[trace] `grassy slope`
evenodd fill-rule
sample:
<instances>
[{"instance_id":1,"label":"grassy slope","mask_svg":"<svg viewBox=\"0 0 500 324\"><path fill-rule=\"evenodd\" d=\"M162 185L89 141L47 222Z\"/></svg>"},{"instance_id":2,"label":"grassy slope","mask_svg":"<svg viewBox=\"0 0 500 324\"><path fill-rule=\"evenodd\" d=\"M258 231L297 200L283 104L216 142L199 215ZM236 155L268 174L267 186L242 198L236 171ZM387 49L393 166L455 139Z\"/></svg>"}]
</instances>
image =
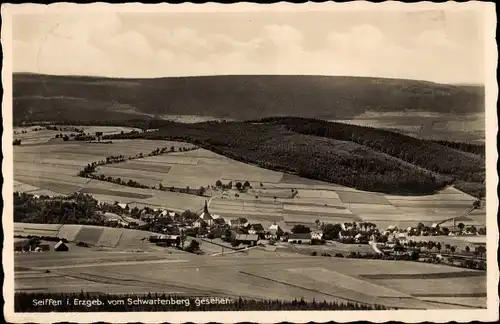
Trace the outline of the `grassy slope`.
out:
<instances>
[{"instance_id":1,"label":"grassy slope","mask_svg":"<svg viewBox=\"0 0 500 324\"><path fill-rule=\"evenodd\" d=\"M419 81L372 78L324 76L222 76L146 79L112 79L89 77L52 76L28 74L13 74L14 122L25 121L60 120L123 119L129 117L148 118L165 114L199 115L241 120L275 116L299 116L324 119L349 118L367 111L404 111L410 109L435 112L467 113L484 111L484 88L471 86L451 86Z\"/></svg>"},{"instance_id":2,"label":"grassy slope","mask_svg":"<svg viewBox=\"0 0 500 324\"><path fill-rule=\"evenodd\" d=\"M157 132L126 135L132 138L171 139L186 140L216 152L243 162L256 164L265 168L297 174L304 177L336 183L364 190L393 193L416 194L430 193L456 180L475 182L480 182L484 177L484 160L478 155L462 152L433 142L420 140L395 133L363 127L299 118L281 118L269 120L265 123L242 122L183 124L171 122Z\"/></svg>"}]
</instances>

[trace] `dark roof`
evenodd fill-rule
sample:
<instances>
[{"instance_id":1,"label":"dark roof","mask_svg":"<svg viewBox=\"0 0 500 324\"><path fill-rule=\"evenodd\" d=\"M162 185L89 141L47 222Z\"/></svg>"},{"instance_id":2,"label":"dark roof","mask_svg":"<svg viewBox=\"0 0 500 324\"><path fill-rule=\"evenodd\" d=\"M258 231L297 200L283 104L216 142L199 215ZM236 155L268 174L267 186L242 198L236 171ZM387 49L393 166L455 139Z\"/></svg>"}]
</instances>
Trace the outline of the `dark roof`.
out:
<instances>
[{"instance_id":1,"label":"dark roof","mask_svg":"<svg viewBox=\"0 0 500 324\"><path fill-rule=\"evenodd\" d=\"M311 237L310 233L293 233L289 235L289 239L311 239Z\"/></svg>"},{"instance_id":2,"label":"dark roof","mask_svg":"<svg viewBox=\"0 0 500 324\"><path fill-rule=\"evenodd\" d=\"M62 241L59 241L54 247L55 250L64 249L66 250L69 249L67 245Z\"/></svg>"},{"instance_id":3,"label":"dark roof","mask_svg":"<svg viewBox=\"0 0 500 324\"><path fill-rule=\"evenodd\" d=\"M254 229L256 231L264 231L264 227L260 224L252 224L251 227L251 229Z\"/></svg>"}]
</instances>

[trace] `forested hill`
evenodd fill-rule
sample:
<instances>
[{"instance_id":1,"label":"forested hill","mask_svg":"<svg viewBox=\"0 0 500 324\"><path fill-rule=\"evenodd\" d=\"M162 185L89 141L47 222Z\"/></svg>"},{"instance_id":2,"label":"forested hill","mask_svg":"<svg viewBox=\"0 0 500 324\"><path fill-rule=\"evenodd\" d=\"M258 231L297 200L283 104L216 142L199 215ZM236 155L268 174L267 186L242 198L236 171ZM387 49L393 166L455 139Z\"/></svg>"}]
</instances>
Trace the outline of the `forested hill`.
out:
<instances>
[{"instance_id":1,"label":"forested hill","mask_svg":"<svg viewBox=\"0 0 500 324\"><path fill-rule=\"evenodd\" d=\"M454 183L461 189L475 196L484 196L485 163L484 156L460 150L431 141L427 141L383 130L320 120L290 117L274 117L259 120L240 122L210 122L191 124L164 122L159 131L108 136L108 138L142 138L180 140L187 141L231 158L247 163L255 164L264 168L296 174L303 177L335 183L363 190L389 193L410 194L428 194Z\"/></svg>"},{"instance_id":2,"label":"forested hill","mask_svg":"<svg viewBox=\"0 0 500 324\"><path fill-rule=\"evenodd\" d=\"M443 113L471 113L484 111L484 88L479 86L453 86L421 81L375 78L335 76L227 76L179 77L148 79L114 79L98 77L56 76L31 74L13 74L14 122L57 121L103 119L152 118L158 118L164 115L196 115L238 120L255 119L274 116L298 116L330 120L348 118L367 112L403 112L409 110Z\"/></svg>"}]
</instances>

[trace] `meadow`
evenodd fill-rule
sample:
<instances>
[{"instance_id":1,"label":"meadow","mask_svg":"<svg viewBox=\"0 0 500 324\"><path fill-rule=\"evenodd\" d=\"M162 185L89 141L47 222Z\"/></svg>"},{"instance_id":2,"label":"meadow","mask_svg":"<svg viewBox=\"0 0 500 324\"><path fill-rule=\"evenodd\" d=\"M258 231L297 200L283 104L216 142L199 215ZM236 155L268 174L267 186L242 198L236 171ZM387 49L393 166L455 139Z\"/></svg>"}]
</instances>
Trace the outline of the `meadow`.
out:
<instances>
[{"instance_id":1,"label":"meadow","mask_svg":"<svg viewBox=\"0 0 500 324\"><path fill-rule=\"evenodd\" d=\"M91 251L71 251L67 253L40 253L15 255L15 262L17 269L15 279L16 291L78 292L135 293L147 291L196 296L211 295L257 299L276 299L283 300L298 299L342 302L353 301L363 304L377 304L389 307L416 309L468 308L471 303L465 294L485 295L485 276L472 275L468 277L463 275L464 270L440 265L395 261L338 259L333 262L330 258L280 254L262 249L249 251L243 259L239 254L228 254L221 256L196 256L188 254L168 254L150 251L146 253ZM367 279L366 275L389 274L409 274L407 279ZM444 278L415 279L424 273L442 273ZM438 296L431 296L440 293L451 305L441 303ZM435 286L423 285L419 280L431 280ZM475 300L475 307L485 306ZM43 270L50 270L49 274L43 274ZM434 297L434 301L422 300ZM427 291L422 292L422 287L427 287ZM50 275L50 285L46 279ZM457 299L451 295L456 294Z\"/></svg>"},{"instance_id":2,"label":"meadow","mask_svg":"<svg viewBox=\"0 0 500 324\"><path fill-rule=\"evenodd\" d=\"M46 129L42 126L22 127L14 127L13 132L14 132L13 137L20 140L22 144L29 144L34 145L52 143L58 143L63 142L63 138L55 138L56 135L61 134L69 136L76 132L68 130L74 127L83 130L84 133L93 135L97 132L101 132L106 135L118 134L122 132L129 132L137 129L132 127L110 126L83 126L65 125L63 130L58 130Z\"/></svg>"},{"instance_id":3,"label":"meadow","mask_svg":"<svg viewBox=\"0 0 500 324\"><path fill-rule=\"evenodd\" d=\"M280 172L268 170L233 160L205 149L182 151L177 149L193 147L187 143L169 141L137 140L113 140L112 144L100 145L78 142L65 142L39 145L19 146L14 147L14 189L41 195L67 195L75 191L91 194L98 200L110 203L118 202L129 203L131 207L164 207L180 212L186 210L199 211L205 199L209 201L210 211L229 219L243 216L251 221L260 222L267 226L276 221L285 229L301 223L312 225L317 219L325 223L370 221L382 228L392 225L400 227L414 226L419 222L429 225L435 222L462 216L476 199L455 188L448 187L433 194L414 196L395 195L362 191L340 185L306 179ZM168 190L140 189L98 180L78 177L77 172L91 162L105 159L111 155L135 156L140 153L144 154L143 158L98 167L96 173L125 180L133 180L152 187L160 184ZM224 185L232 182L233 190L211 190L211 198L169 191L169 187L184 188L213 187L219 179ZM478 224L485 223L485 210L481 209L468 216L464 223L468 221ZM149 152L162 147L174 147L176 151L154 156L146 156ZM242 193L235 189L236 183L246 181L252 185Z\"/></svg>"},{"instance_id":4,"label":"meadow","mask_svg":"<svg viewBox=\"0 0 500 324\"><path fill-rule=\"evenodd\" d=\"M485 116L484 112L478 113L463 114L437 113L413 111L407 111L405 112L365 112L350 119L336 120L335 121L362 126L374 127L396 131L409 135L421 138L433 140L448 140L452 138L456 141L461 141L480 144L485 142Z\"/></svg>"}]
</instances>

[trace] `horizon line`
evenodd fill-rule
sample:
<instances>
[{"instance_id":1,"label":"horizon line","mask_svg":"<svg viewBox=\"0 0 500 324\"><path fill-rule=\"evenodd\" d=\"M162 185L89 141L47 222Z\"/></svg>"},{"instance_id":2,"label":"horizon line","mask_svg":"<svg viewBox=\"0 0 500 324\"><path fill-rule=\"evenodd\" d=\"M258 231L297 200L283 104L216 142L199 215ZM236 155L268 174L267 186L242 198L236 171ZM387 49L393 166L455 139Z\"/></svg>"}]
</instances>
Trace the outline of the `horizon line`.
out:
<instances>
[{"instance_id":1,"label":"horizon line","mask_svg":"<svg viewBox=\"0 0 500 324\"><path fill-rule=\"evenodd\" d=\"M137 77L121 77L117 76L113 77L101 75L91 75L69 74L53 74L25 71L12 72L12 76L21 74L26 75L51 76L56 77L94 78L103 79L128 80L153 80L157 79L190 78L222 77L238 77L249 76L260 77L264 76L273 77L281 76L296 77L300 76L307 77L343 77L348 78L371 79L399 80L404 81L409 81L426 82L438 85L461 86L473 86L486 87L485 83L465 82L450 83L433 81L425 79L413 79L398 77L363 76L349 75L333 75L311 74L224 74L202 75L174 76Z\"/></svg>"}]
</instances>

